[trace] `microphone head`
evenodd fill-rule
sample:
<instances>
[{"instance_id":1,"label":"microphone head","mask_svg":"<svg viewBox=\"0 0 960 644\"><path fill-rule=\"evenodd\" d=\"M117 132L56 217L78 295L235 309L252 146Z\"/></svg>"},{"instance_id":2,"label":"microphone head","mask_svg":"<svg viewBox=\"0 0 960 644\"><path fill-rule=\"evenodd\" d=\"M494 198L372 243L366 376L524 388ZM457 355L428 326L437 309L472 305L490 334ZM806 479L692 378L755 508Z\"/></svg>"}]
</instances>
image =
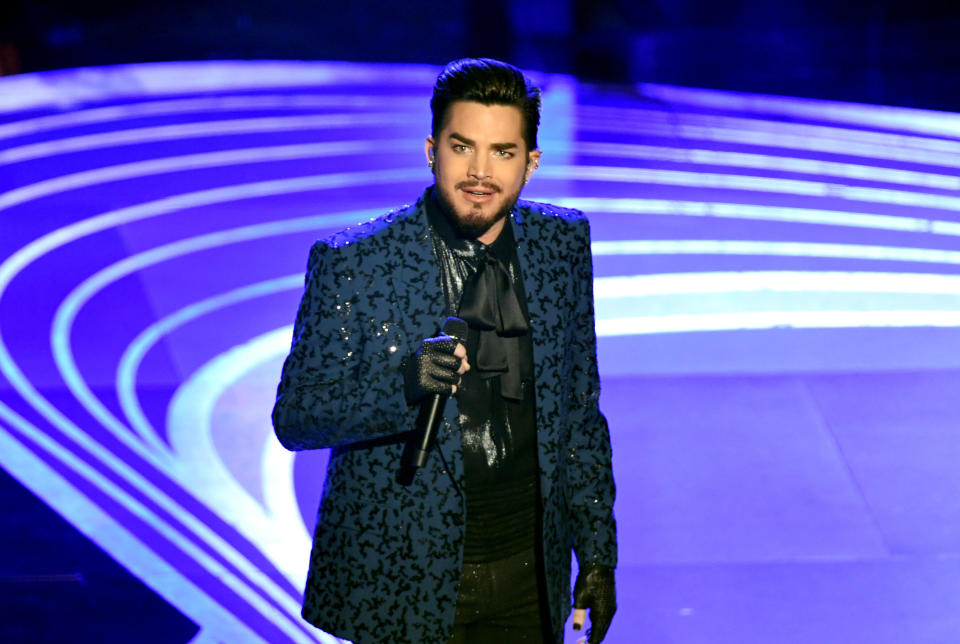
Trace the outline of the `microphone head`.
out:
<instances>
[{"instance_id":1,"label":"microphone head","mask_svg":"<svg viewBox=\"0 0 960 644\"><path fill-rule=\"evenodd\" d=\"M449 336L461 344L466 345L468 332L468 323L464 320L450 315L445 321L441 330L445 335Z\"/></svg>"}]
</instances>

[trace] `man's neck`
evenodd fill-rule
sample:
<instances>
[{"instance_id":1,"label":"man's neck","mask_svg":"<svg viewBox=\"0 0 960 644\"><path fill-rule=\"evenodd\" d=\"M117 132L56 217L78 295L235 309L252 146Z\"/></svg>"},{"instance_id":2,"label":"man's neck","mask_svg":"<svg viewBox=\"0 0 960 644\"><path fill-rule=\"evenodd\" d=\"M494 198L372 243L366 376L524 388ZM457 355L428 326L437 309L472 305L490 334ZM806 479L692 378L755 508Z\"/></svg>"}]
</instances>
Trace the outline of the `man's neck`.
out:
<instances>
[{"instance_id":1,"label":"man's neck","mask_svg":"<svg viewBox=\"0 0 960 644\"><path fill-rule=\"evenodd\" d=\"M499 236L503 230L507 218L502 218L496 222L485 232L476 239L478 241L488 246L494 242Z\"/></svg>"}]
</instances>

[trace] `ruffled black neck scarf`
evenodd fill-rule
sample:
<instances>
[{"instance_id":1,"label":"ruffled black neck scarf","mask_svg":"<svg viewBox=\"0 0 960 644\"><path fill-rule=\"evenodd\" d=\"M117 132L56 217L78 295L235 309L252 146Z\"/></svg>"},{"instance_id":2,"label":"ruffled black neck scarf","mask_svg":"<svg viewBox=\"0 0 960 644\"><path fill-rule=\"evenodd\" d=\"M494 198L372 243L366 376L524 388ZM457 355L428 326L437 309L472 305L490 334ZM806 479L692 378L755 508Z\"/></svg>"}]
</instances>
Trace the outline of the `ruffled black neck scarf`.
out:
<instances>
[{"instance_id":1,"label":"ruffled black neck scarf","mask_svg":"<svg viewBox=\"0 0 960 644\"><path fill-rule=\"evenodd\" d=\"M524 396L519 351L518 338L530 331L525 310L515 287L515 280L520 281L515 264L516 244L510 220L506 221L503 230L496 240L488 246L478 241L460 236L442 212L441 207L432 196L427 199L431 225L444 241L440 256L458 262L466 271L452 271L453 267L448 265L447 272L451 274L443 285L448 300L458 301L457 313L478 336L475 368L483 379L499 376L501 395L508 399L522 400Z\"/></svg>"}]
</instances>

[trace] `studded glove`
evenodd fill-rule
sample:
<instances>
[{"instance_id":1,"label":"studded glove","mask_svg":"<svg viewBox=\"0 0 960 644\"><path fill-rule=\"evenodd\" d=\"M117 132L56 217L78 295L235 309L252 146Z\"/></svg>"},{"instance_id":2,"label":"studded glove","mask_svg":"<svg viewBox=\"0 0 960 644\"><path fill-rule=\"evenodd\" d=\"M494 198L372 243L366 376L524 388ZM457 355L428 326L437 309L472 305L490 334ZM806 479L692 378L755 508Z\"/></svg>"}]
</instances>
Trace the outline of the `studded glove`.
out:
<instances>
[{"instance_id":1,"label":"studded glove","mask_svg":"<svg viewBox=\"0 0 960 644\"><path fill-rule=\"evenodd\" d=\"M454 353L457 341L446 335L423 339L417 351L405 361L403 368L405 391L408 402L413 404L429 394L437 394L448 395L452 393L452 387L458 383L460 378L458 371L461 361Z\"/></svg>"},{"instance_id":2,"label":"studded glove","mask_svg":"<svg viewBox=\"0 0 960 644\"><path fill-rule=\"evenodd\" d=\"M616 599L613 568L597 564L587 564L580 567L574 589L574 608L583 609L589 609L590 627L587 632L588 638L588 644L600 644L604 638L609 627L616 609Z\"/></svg>"}]
</instances>

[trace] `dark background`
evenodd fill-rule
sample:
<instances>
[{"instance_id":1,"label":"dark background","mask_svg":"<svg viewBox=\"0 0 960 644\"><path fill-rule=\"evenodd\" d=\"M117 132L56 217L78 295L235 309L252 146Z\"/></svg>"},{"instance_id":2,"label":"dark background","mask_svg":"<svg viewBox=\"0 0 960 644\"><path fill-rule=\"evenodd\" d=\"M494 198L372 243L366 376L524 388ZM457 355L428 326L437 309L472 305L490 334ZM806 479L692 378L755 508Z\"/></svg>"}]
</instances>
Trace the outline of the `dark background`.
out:
<instances>
[{"instance_id":1,"label":"dark background","mask_svg":"<svg viewBox=\"0 0 960 644\"><path fill-rule=\"evenodd\" d=\"M954 0L732 0L724 2L701 0L530 0L473 0L381 2L313 2L298 0L270 4L248 0L174 0L146 3L104 0L36 2L0 0L0 74L94 65L171 60L236 59L295 59L414 62L440 64L465 55L500 57L528 69L575 74L583 80L616 83L652 82L960 111L960 2Z\"/></svg>"}]
</instances>

